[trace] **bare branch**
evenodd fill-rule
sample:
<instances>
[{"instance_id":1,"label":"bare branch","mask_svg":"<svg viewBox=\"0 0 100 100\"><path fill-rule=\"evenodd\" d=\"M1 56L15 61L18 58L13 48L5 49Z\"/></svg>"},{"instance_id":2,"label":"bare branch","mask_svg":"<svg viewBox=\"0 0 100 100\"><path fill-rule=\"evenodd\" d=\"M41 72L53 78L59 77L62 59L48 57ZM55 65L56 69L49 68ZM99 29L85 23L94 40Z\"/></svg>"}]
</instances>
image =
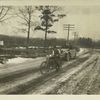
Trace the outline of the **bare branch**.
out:
<instances>
[{"instance_id":1,"label":"bare branch","mask_svg":"<svg viewBox=\"0 0 100 100\"><path fill-rule=\"evenodd\" d=\"M16 13L17 16L22 19L28 23L28 20L24 17L23 17L19 14Z\"/></svg>"},{"instance_id":2,"label":"bare branch","mask_svg":"<svg viewBox=\"0 0 100 100\"><path fill-rule=\"evenodd\" d=\"M26 16L24 11L21 10L23 9L19 9L19 17L27 21L28 23L28 19L27 16ZM22 15L22 16L21 17L21 15Z\"/></svg>"},{"instance_id":3,"label":"bare branch","mask_svg":"<svg viewBox=\"0 0 100 100\"><path fill-rule=\"evenodd\" d=\"M0 20L0 22L4 22L4 21L9 19L13 17L14 16L10 16L10 17Z\"/></svg>"},{"instance_id":4,"label":"bare branch","mask_svg":"<svg viewBox=\"0 0 100 100\"><path fill-rule=\"evenodd\" d=\"M4 9L4 7L1 7L0 16L1 16Z\"/></svg>"},{"instance_id":5,"label":"bare branch","mask_svg":"<svg viewBox=\"0 0 100 100\"><path fill-rule=\"evenodd\" d=\"M17 13L15 14L20 18L24 20L22 21L24 21L28 24L31 22L34 11L33 7L31 6L24 6L23 8L19 8Z\"/></svg>"},{"instance_id":6,"label":"bare branch","mask_svg":"<svg viewBox=\"0 0 100 100\"><path fill-rule=\"evenodd\" d=\"M31 26L32 28L33 24L32 19L33 21L32 17L34 12L34 8L33 10L32 6L23 6L25 7L20 7L18 10L17 15L16 13L17 17L19 17L20 18L22 22L18 22L22 25L20 26L27 26L25 27L21 27L21 29L19 29L19 31L24 32L28 33L27 34L27 50L28 48L30 36L30 33L32 29ZM23 19L23 20L22 21L22 19Z\"/></svg>"},{"instance_id":7,"label":"bare branch","mask_svg":"<svg viewBox=\"0 0 100 100\"><path fill-rule=\"evenodd\" d=\"M2 20L2 21L6 19L4 19L8 13L10 9L10 7L2 7L0 13L0 20ZM8 19L8 18L7 17L7 19Z\"/></svg>"}]
</instances>

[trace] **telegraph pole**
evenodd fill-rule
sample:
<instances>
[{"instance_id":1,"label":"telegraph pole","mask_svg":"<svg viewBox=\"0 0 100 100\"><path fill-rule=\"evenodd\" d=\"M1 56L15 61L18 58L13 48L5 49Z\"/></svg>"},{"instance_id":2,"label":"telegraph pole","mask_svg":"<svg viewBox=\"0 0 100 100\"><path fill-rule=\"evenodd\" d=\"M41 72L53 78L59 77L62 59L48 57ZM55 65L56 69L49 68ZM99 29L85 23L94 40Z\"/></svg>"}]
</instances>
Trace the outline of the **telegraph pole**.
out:
<instances>
[{"instance_id":1,"label":"telegraph pole","mask_svg":"<svg viewBox=\"0 0 100 100\"><path fill-rule=\"evenodd\" d=\"M64 24L63 27L64 30L67 30L68 33L67 38L67 42L69 45L69 39L70 31L74 29L74 24Z\"/></svg>"},{"instance_id":2,"label":"telegraph pole","mask_svg":"<svg viewBox=\"0 0 100 100\"><path fill-rule=\"evenodd\" d=\"M77 44L78 37L78 33L76 32L73 33L74 37L74 43Z\"/></svg>"},{"instance_id":3,"label":"telegraph pole","mask_svg":"<svg viewBox=\"0 0 100 100\"><path fill-rule=\"evenodd\" d=\"M76 32L74 32L74 40L77 40L78 38L78 33Z\"/></svg>"}]
</instances>

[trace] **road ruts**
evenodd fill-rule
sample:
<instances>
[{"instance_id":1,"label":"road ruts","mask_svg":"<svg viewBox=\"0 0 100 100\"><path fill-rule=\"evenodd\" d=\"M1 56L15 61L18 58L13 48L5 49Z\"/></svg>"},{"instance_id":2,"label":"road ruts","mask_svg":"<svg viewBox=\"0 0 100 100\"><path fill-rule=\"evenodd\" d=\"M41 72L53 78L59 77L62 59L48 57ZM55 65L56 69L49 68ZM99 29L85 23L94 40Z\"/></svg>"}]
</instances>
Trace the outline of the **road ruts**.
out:
<instances>
[{"instance_id":1,"label":"road ruts","mask_svg":"<svg viewBox=\"0 0 100 100\"><path fill-rule=\"evenodd\" d=\"M50 92L48 93L51 94L89 94L89 90L91 86L91 85L94 81L98 73L97 74L97 70L100 68L97 66L97 64L99 57L97 57L94 61L89 63L76 73L74 74L67 80L58 87L53 90Z\"/></svg>"},{"instance_id":2,"label":"road ruts","mask_svg":"<svg viewBox=\"0 0 100 100\"><path fill-rule=\"evenodd\" d=\"M35 79L25 83L26 84L17 85L19 86L12 88L14 89L10 89L6 91L3 91L2 94L27 94L31 92L29 91L35 90L33 91L38 90L36 89L44 83L55 77L59 77L60 74L65 72L70 69L74 67L78 67L76 66L79 65L79 64L84 62L85 61L90 57L88 56L83 58L78 58L77 60L65 67L63 71L62 72L58 72L58 73L53 72L47 75L43 76L43 75Z\"/></svg>"}]
</instances>

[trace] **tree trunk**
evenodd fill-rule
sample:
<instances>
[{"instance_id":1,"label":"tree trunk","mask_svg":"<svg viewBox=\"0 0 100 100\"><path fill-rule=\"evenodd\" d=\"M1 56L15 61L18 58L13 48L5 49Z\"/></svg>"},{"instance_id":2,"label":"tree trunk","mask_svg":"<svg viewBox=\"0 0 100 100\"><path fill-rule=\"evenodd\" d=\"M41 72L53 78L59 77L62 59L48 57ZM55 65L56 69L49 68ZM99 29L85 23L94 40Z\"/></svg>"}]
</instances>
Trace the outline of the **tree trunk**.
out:
<instances>
[{"instance_id":1,"label":"tree trunk","mask_svg":"<svg viewBox=\"0 0 100 100\"><path fill-rule=\"evenodd\" d=\"M30 23L28 26L27 38L27 46L26 47L28 51L29 46L29 42L30 30Z\"/></svg>"},{"instance_id":2,"label":"tree trunk","mask_svg":"<svg viewBox=\"0 0 100 100\"><path fill-rule=\"evenodd\" d=\"M47 42L46 44L47 40L47 36L48 24L48 18L46 18L46 23L45 34L45 47L47 46Z\"/></svg>"},{"instance_id":3,"label":"tree trunk","mask_svg":"<svg viewBox=\"0 0 100 100\"><path fill-rule=\"evenodd\" d=\"M44 44L45 48L47 45L46 41L47 43L47 29L45 32L45 39Z\"/></svg>"},{"instance_id":4,"label":"tree trunk","mask_svg":"<svg viewBox=\"0 0 100 100\"><path fill-rule=\"evenodd\" d=\"M27 44L26 48L27 50L27 55L29 51L29 44L30 32L30 27L31 17L29 13L29 21L28 25L27 38Z\"/></svg>"}]
</instances>

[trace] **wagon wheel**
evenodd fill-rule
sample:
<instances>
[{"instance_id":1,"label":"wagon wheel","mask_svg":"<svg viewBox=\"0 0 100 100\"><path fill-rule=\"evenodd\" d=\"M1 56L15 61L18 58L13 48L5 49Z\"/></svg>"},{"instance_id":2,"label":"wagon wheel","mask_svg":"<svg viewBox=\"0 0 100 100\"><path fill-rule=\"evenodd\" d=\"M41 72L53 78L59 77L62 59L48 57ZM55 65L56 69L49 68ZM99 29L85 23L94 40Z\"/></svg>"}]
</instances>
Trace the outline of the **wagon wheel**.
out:
<instances>
[{"instance_id":1,"label":"wagon wheel","mask_svg":"<svg viewBox=\"0 0 100 100\"><path fill-rule=\"evenodd\" d=\"M47 64L45 60L44 62L42 62L40 66L40 70L41 74L47 74L48 70Z\"/></svg>"}]
</instances>

